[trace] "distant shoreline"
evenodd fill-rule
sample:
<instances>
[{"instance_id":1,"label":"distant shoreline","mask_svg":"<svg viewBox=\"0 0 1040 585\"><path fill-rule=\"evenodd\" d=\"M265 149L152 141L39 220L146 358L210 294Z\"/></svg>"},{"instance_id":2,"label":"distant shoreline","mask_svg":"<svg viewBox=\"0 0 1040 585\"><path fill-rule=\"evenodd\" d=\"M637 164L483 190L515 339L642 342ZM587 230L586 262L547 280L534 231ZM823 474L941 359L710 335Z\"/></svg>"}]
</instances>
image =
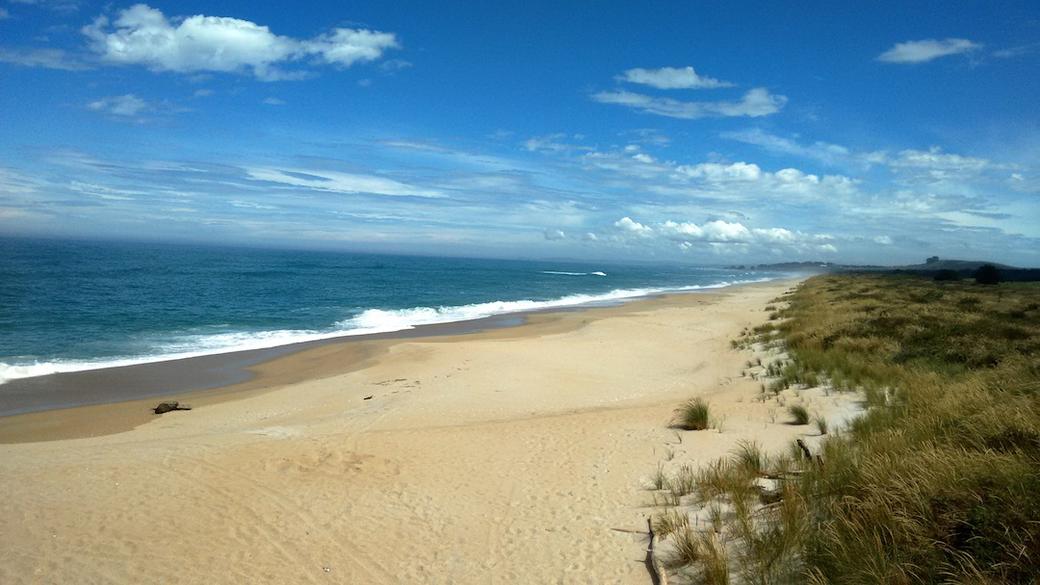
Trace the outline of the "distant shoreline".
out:
<instances>
[{"instance_id":1,"label":"distant shoreline","mask_svg":"<svg viewBox=\"0 0 1040 585\"><path fill-rule=\"evenodd\" d=\"M289 344L270 348L243 350L138 364L14 379L0 385L0 421L10 422L12 417L63 410L173 397L197 398L208 392L224 393L236 389L254 389L268 385L257 373L261 366L272 361L329 346L357 347L359 351L372 344L391 343L409 339L446 337L484 332L553 320L557 314L632 306L657 299L682 294L708 294L763 284L783 282L786 278L711 288L658 293L607 303L591 303L504 314L470 320L424 325L399 331L348 336ZM353 366L344 363L343 369L348 370Z\"/></svg>"}]
</instances>

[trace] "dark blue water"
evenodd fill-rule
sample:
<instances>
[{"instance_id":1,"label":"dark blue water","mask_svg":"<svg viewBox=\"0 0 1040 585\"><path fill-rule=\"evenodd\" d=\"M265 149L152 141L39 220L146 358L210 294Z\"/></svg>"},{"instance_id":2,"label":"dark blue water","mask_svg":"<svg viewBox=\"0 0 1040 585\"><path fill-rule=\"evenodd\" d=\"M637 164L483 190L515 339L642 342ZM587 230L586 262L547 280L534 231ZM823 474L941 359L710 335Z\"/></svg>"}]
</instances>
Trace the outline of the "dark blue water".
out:
<instances>
[{"instance_id":1,"label":"dark blue water","mask_svg":"<svg viewBox=\"0 0 1040 585\"><path fill-rule=\"evenodd\" d=\"M777 274L706 267L442 258L152 244L0 239L0 380L168 358L279 345L308 340L406 329L422 324L466 320L515 311L613 301L665 291L691 289L769 278Z\"/></svg>"}]
</instances>

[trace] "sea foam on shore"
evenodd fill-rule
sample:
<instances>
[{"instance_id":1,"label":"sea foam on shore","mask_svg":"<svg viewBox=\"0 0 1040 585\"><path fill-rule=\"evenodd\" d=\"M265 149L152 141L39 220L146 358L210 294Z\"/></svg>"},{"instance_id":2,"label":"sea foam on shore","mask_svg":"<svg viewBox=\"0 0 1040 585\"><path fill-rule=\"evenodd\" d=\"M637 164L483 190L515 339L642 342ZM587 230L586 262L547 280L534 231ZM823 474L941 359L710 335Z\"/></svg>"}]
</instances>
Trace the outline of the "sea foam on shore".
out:
<instances>
[{"instance_id":1,"label":"sea foam on shore","mask_svg":"<svg viewBox=\"0 0 1040 585\"><path fill-rule=\"evenodd\" d=\"M495 301L454 306L418 307L403 309L367 309L354 316L337 322L327 329L290 329L247 331L178 336L155 344L148 353L88 360L60 359L27 363L0 363L0 384L10 380L55 374L126 366L233 352L273 348L300 343L407 330L426 325L471 321L501 315L575 307L605 305L661 294L716 289L734 285L768 281L770 277L665 288L616 289L602 294L573 294L550 300Z\"/></svg>"}]
</instances>

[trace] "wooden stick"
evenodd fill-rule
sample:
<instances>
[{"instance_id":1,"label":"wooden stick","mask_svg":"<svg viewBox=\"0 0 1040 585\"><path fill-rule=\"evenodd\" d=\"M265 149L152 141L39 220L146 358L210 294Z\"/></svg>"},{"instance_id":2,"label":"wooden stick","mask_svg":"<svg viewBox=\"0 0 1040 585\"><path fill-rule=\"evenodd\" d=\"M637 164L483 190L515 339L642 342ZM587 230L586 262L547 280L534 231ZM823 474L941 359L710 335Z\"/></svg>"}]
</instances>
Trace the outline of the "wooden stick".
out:
<instances>
[{"instance_id":1,"label":"wooden stick","mask_svg":"<svg viewBox=\"0 0 1040 585\"><path fill-rule=\"evenodd\" d=\"M646 566L651 578L652 585L668 585L666 573L660 565L655 557L655 552L656 536L653 530L652 525L651 518L647 518L648 529L650 540L645 561Z\"/></svg>"}]
</instances>

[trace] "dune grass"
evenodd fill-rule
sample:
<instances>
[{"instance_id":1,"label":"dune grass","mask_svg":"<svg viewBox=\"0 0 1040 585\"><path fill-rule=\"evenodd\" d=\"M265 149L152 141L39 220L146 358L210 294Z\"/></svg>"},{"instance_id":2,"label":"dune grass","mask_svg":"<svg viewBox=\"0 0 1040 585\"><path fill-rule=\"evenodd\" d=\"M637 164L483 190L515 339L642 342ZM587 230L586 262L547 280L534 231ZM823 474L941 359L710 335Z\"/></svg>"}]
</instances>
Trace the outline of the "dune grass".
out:
<instances>
[{"instance_id":1,"label":"dune grass","mask_svg":"<svg viewBox=\"0 0 1040 585\"><path fill-rule=\"evenodd\" d=\"M740 338L740 348L756 343L783 343L792 360L772 368L786 388L809 378L827 382L836 390L859 390L866 398L867 411L840 433L827 433L826 423L817 417L817 429L825 436L814 454L822 464L791 455L766 457L752 444L742 445L732 457L704 466L697 472L695 499L707 506L725 505L730 511L713 541L714 551L727 551L741 583L1033 583L1040 572L1040 285L1014 282L985 287L968 281L940 282L921 278L870 274L813 277L783 299L782 319L771 321ZM691 569L705 582L718 582L721 569L707 542L700 540ZM777 479L767 498L759 498L763 473Z\"/></svg>"},{"instance_id":2,"label":"dune grass","mask_svg":"<svg viewBox=\"0 0 1040 585\"><path fill-rule=\"evenodd\" d=\"M704 430L708 428L711 422L710 414L710 410L707 402L700 398L696 398L688 401L676 409L673 426L685 430Z\"/></svg>"},{"instance_id":3,"label":"dune grass","mask_svg":"<svg viewBox=\"0 0 1040 585\"><path fill-rule=\"evenodd\" d=\"M827 420L821 416L815 416L813 421L820 435L827 435L829 427Z\"/></svg>"},{"instance_id":4,"label":"dune grass","mask_svg":"<svg viewBox=\"0 0 1040 585\"><path fill-rule=\"evenodd\" d=\"M792 424L797 425L805 425L809 423L810 416L807 409L801 405L793 405L787 408L792 420Z\"/></svg>"}]
</instances>

